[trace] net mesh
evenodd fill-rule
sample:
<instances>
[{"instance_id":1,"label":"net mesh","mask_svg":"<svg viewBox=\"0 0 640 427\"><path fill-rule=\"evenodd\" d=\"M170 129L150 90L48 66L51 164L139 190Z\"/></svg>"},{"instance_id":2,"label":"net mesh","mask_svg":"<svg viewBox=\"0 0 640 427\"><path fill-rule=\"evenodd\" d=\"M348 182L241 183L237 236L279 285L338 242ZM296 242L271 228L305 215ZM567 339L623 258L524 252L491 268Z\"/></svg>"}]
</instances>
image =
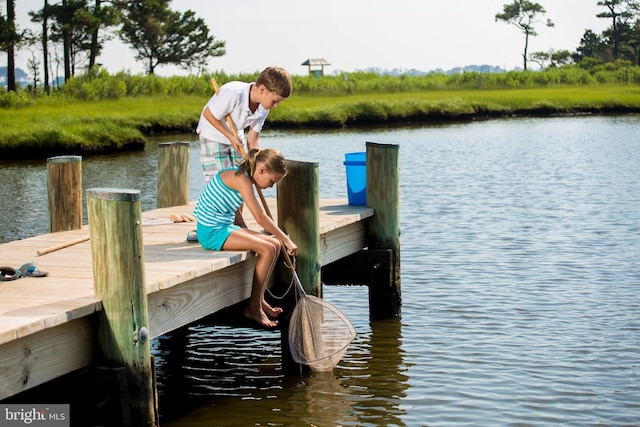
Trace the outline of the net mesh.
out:
<instances>
[{"instance_id":1,"label":"net mesh","mask_svg":"<svg viewBox=\"0 0 640 427\"><path fill-rule=\"evenodd\" d=\"M334 306L322 299L314 296L304 294L302 289L302 295L298 300L291 317L288 333L290 351L294 361L309 366L313 371L324 372L333 370L345 353L349 345L356 335L355 329L346 316Z\"/></svg>"}]
</instances>

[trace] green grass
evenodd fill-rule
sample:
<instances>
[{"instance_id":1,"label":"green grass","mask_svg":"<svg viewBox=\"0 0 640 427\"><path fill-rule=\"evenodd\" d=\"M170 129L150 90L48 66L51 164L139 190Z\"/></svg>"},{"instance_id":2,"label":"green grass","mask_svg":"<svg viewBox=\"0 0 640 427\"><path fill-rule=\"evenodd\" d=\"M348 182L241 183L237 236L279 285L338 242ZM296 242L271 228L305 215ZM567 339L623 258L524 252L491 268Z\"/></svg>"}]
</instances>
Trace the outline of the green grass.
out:
<instances>
[{"instance_id":1,"label":"green grass","mask_svg":"<svg viewBox=\"0 0 640 427\"><path fill-rule=\"evenodd\" d=\"M562 114L585 112L640 112L640 86L615 86L601 86L490 90L444 90L402 93L383 93L342 96L294 96L272 112L269 119L272 126L319 126L338 127L358 124L418 121L467 119L479 116L496 116Z\"/></svg>"},{"instance_id":2,"label":"green grass","mask_svg":"<svg viewBox=\"0 0 640 427\"><path fill-rule=\"evenodd\" d=\"M0 109L0 122L4 123L0 131L0 153L4 153L3 157L23 158L36 156L41 157L72 153L92 154L131 149L139 149L144 147L146 135L162 132L191 132L204 102L201 98L193 96L151 97L88 102L58 98L44 98L36 103L25 107L10 109Z\"/></svg>"},{"instance_id":3,"label":"green grass","mask_svg":"<svg viewBox=\"0 0 640 427\"><path fill-rule=\"evenodd\" d=\"M640 85L588 85L518 89L464 90L428 90L394 93L381 91L362 94L323 95L294 92L293 96L271 112L268 120L269 128L316 128L339 127L372 124L423 122L442 120L469 120L475 117L501 117L517 115L544 115L589 112L617 113L640 112ZM132 97L98 101L82 101L66 97L39 97L33 102L26 102L20 106L0 108L0 157L5 158L47 157L64 154L91 154L142 148L147 135L169 132L189 133L194 131L201 111L209 95L188 95Z\"/></svg>"}]
</instances>

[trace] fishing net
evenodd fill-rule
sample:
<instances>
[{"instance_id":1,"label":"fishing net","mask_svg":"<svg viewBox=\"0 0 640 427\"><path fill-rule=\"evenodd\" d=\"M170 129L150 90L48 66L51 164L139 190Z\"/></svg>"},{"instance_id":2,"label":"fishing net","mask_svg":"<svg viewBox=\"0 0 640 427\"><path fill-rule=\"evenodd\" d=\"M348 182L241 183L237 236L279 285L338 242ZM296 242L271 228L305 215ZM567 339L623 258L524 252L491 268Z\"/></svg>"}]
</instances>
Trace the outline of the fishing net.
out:
<instances>
[{"instance_id":1,"label":"fishing net","mask_svg":"<svg viewBox=\"0 0 640 427\"><path fill-rule=\"evenodd\" d=\"M290 320L288 334L290 351L294 361L309 366L314 372L325 372L333 370L343 356L356 334L355 329L349 320L339 309L322 299L311 295L306 294L297 276L294 271L294 277L296 293L298 299Z\"/></svg>"}]
</instances>

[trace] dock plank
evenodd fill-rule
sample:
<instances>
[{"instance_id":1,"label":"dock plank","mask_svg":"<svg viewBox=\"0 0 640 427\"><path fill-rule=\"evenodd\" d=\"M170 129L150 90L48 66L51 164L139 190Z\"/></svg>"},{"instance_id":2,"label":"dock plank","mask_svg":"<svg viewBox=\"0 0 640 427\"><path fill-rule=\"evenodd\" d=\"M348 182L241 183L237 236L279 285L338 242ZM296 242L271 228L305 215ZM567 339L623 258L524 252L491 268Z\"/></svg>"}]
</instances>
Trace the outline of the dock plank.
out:
<instances>
[{"instance_id":1,"label":"dock plank","mask_svg":"<svg viewBox=\"0 0 640 427\"><path fill-rule=\"evenodd\" d=\"M62 375L84 367L91 363L93 354L93 318L86 316L81 318L39 331L24 337L7 342L0 347L0 399L3 399L54 379Z\"/></svg>"}]
</instances>

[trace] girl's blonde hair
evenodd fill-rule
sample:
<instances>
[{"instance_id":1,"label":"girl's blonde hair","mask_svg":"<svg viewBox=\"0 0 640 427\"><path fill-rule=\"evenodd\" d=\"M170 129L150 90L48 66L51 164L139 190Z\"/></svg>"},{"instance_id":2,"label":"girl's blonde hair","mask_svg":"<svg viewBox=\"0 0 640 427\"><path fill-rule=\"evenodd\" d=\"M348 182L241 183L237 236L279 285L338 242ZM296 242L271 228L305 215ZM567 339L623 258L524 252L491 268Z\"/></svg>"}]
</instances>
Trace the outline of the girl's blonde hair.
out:
<instances>
[{"instance_id":1,"label":"girl's blonde hair","mask_svg":"<svg viewBox=\"0 0 640 427\"><path fill-rule=\"evenodd\" d=\"M281 152L273 148L267 148L265 149L251 149L247 154L243 161L239 165L236 175L246 174L250 177L253 177L257 163L263 163L265 166L268 172L276 174L283 177L287 174L286 161Z\"/></svg>"}]
</instances>

